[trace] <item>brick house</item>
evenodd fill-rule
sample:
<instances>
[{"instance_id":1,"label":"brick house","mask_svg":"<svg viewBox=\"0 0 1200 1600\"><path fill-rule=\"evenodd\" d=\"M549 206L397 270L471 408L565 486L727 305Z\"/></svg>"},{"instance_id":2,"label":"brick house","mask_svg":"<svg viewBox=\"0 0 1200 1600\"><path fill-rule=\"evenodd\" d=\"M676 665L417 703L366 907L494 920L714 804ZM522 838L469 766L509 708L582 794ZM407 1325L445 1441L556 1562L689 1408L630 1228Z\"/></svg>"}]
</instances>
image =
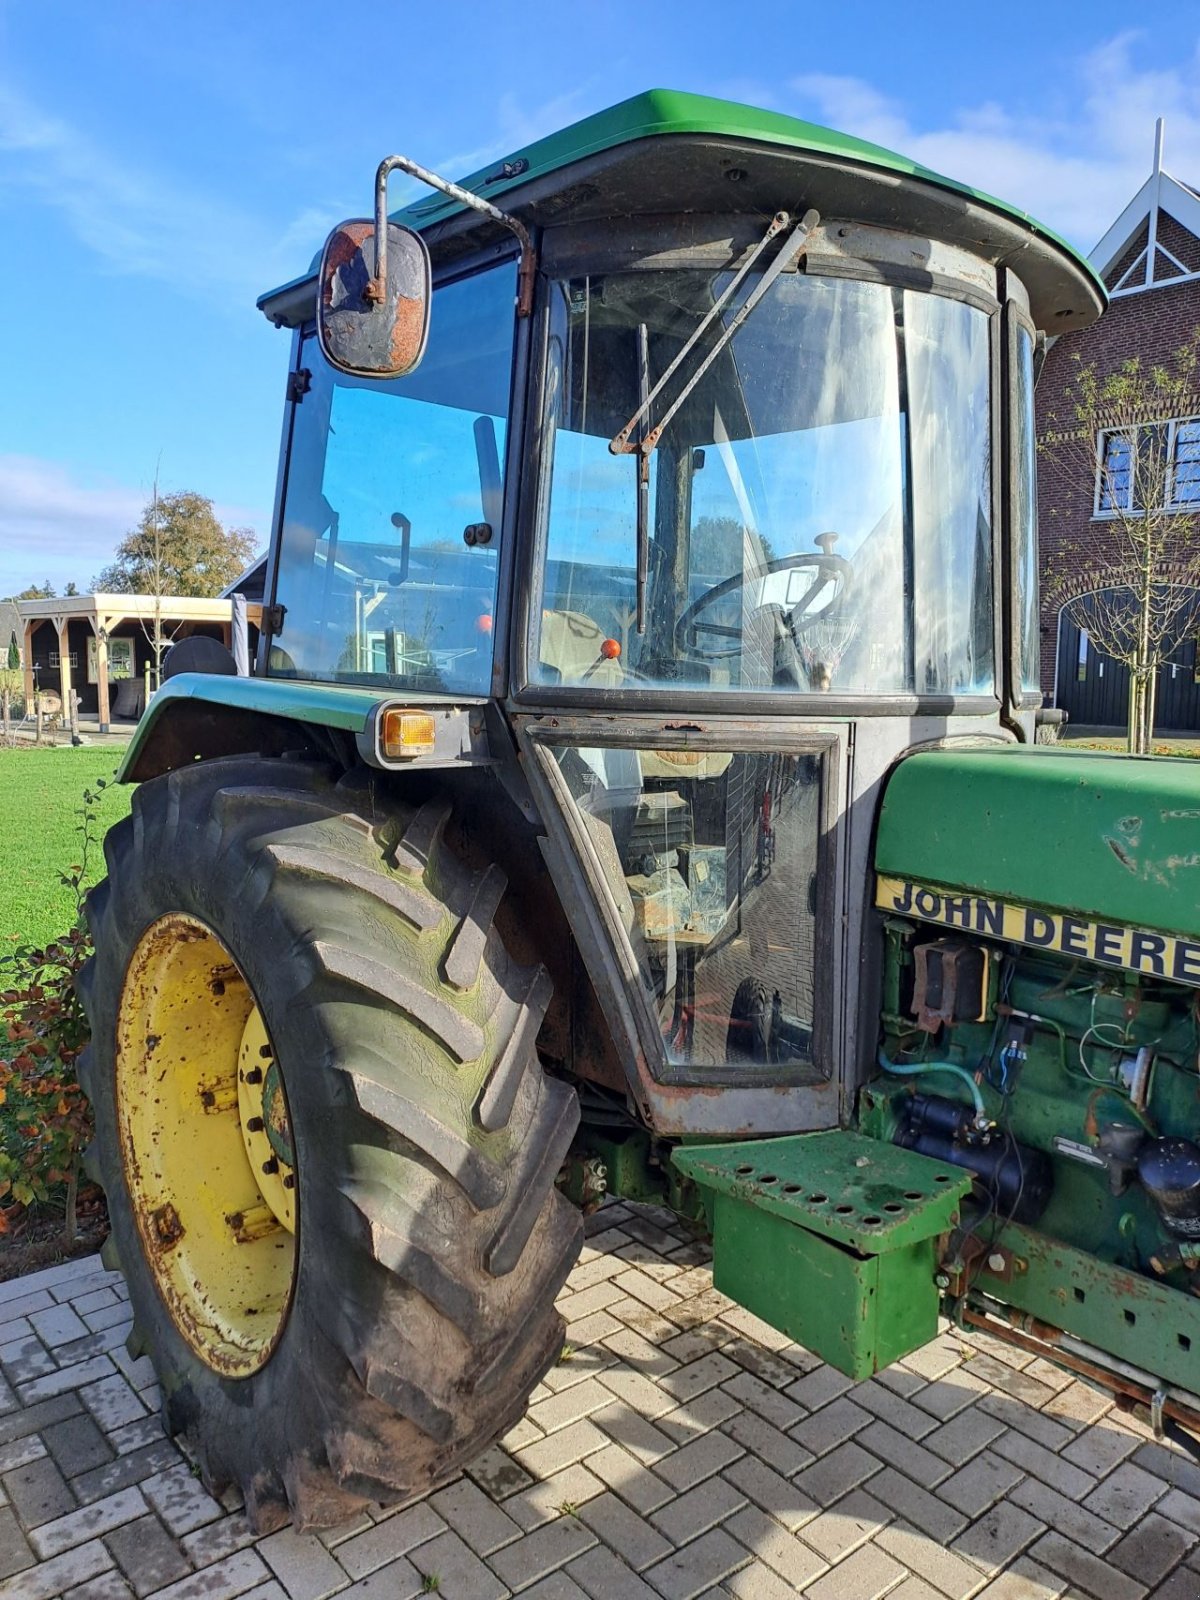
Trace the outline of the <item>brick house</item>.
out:
<instances>
[{"instance_id":1,"label":"brick house","mask_svg":"<svg viewBox=\"0 0 1200 1600\"><path fill-rule=\"evenodd\" d=\"M1162 170L1162 122L1156 130L1154 169L1147 180L1090 254L1109 289L1112 304L1094 327L1056 339L1048 351L1037 389L1038 431L1072 414L1067 394L1076 352L1103 375L1134 355L1146 366L1169 360L1200 324L1200 193ZM1098 652L1093 641L1061 610L1057 597L1044 601L1041 616L1041 681L1046 703L1064 708L1074 723L1120 727L1126 723L1128 674L1124 667ZM1102 537L1108 496L1128 491L1117 455L1121 440L1099 438L1092 482L1078 482L1079 467L1046 455L1039 467L1039 532L1044 573L1057 545L1086 549ZM1193 637L1182 642L1159 673L1156 726L1160 730L1200 730L1200 641ZM1173 471L1172 502L1182 510L1200 510L1200 416L1166 418Z\"/></svg>"}]
</instances>

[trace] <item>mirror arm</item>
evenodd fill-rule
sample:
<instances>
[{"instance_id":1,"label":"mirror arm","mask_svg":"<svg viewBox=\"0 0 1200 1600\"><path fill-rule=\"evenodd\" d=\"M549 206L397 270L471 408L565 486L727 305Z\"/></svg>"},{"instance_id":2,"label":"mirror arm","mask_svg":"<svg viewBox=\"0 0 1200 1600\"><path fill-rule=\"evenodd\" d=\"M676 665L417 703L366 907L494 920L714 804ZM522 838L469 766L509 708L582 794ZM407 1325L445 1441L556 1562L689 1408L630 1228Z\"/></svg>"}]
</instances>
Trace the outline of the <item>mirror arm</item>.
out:
<instances>
[{"instance_id":1,"label":"mirror arm","mask_svg":"<svg viewBox=\"0 0 1200 1600\"><path fill-rule=\"evenodd\" d=\"M532 238L522 222L462 187L444 179L405 156L393 155L382 160L377 170L375 186L375 229L376 275L366 287L365 297L375 304L382 303L386 295L387 267L387 216L386 193L388 176L392 171L400 170L507 228L517 236L521 249L518 282L517 315L524 318L532 313L537 260Z\"/></svg>"}]
</instances>

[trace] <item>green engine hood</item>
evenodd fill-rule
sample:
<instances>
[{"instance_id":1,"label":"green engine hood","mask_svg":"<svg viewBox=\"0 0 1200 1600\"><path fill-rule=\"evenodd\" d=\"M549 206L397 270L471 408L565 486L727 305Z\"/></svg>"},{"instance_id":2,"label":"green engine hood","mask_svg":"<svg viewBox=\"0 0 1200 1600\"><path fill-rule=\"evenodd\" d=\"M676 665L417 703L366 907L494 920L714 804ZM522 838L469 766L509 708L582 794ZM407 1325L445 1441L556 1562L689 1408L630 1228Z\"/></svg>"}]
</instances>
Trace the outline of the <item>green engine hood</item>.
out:
<instances>
[{"instance_id":1,"label":"green engine hood","mask_svg":"<svg viewBox=\"0 0 1200 1600\"><path fill-rule=\"evenodd\" d=\"M993 749L943 749L920 752L902 761L887 781L877 836L876 867L881 876L940 886L1102 920L1161 930L1191 938L1200 933L1200 762L1182 758L1139 758L1016 745Z\"/></svg>"}]
</instances>

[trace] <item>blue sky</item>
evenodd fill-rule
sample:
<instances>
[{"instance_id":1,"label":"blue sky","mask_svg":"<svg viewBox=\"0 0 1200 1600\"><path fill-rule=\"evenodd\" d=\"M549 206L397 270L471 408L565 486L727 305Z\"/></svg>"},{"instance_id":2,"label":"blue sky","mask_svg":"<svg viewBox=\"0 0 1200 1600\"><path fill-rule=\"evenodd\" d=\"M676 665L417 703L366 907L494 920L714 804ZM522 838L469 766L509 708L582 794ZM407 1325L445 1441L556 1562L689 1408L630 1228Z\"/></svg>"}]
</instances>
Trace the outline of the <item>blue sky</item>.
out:
<instances>
[{"instance_id":1,"label":"blue sky","mask_svg":"<svg viewBox=\"0 0 1200 1600\"><path fill-rule=\"evenodd\" d=\"M397 148L453 176L656 82L770 106L880 141L1030 209L1088 249L1148 173L1155 115L1167 116L1167 168L1200 181L1200 26L1192 0L1160 0L1145 31L1130 31L1128 5L1014 1L1008 8L938 7L848 3L836 9L770 0L662 0L653 8L527 0L518 7L377 2L356 12L306 0L38 0L0 0L0 244L9 255L0 308L0 594L44 578L86 586L140 511L160 460L161 487L209 494L224 517L268 536L288 341L253 309L257 293L302 271L334 221L369 210L372 174L380 155Z\"/></svg>"}]
</instances>

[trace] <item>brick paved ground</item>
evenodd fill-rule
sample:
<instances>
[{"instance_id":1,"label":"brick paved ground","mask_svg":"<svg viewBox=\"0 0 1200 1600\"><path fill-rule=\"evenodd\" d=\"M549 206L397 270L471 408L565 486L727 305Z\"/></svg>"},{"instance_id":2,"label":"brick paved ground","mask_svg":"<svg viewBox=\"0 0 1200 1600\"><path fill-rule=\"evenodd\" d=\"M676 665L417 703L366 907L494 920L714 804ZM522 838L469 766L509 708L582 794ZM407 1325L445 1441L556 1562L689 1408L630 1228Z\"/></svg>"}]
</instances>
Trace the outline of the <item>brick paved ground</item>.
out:
<instances>
[{"instance_id":1,"label":"brick paved ground","mask_svg":"<svg viewBox=\"0 0 1200 1600\"><path fill-rule=\"evenodd\" d=\"M0 1286L0 1600L126 1600L130 1595L168 1600L317 1600L332 1594L388 1600L434 1591L448 1600L496 1600L515 1591L536 1600L778 1600L801 1594L808 1600L1045 1600L1196 1599L1200 1594L1200 1468L1114 1412L1101 1397L1057 1371L986 1340L949 1333L875 1381L853 1385L715 1293L702 1248L684 1238L667 1213L609 1205L593 1219L592 1239L560 1302L570 1325L570 1351L535 1395L527 1418L457 1482L402 1512L380 1513L316 1538L285 1531L254 1541L234 1501L210 1500L158 1425L152 1368L124 1353L127 1312L122 1281L93 1257Z\"/></svg>"}]
</instances>

